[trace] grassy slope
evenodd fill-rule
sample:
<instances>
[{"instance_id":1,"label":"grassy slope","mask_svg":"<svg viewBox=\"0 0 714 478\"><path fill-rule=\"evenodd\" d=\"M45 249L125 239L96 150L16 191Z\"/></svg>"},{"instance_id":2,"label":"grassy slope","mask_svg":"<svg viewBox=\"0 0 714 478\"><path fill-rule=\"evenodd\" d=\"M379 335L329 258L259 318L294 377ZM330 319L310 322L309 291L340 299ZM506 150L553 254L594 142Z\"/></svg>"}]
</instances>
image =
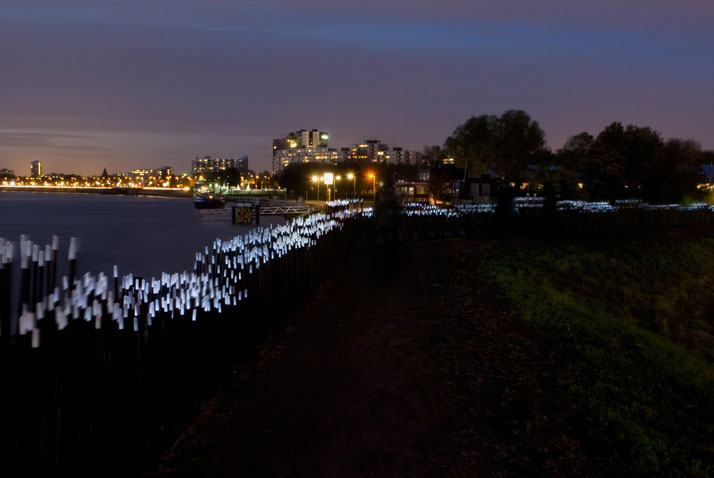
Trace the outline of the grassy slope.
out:
<instances>
[{"instance_id":1,"label":"grassy slope","mask_svg":"<svg viewBox=\"0 0 714 478\"><path fill-rule=\"evenodd\" d=\"M617 445L618 452L611 459L628 465L638 472L691 476L714 476L714 319L711 315L714 296L714 235L710 232L651 234L618 241L575 245L543 245L514 252L494 262L491 270L497 283L522 312L524 318L574 344L589 364L572 390L596 413Z\"/></svg>"}]
</instances>

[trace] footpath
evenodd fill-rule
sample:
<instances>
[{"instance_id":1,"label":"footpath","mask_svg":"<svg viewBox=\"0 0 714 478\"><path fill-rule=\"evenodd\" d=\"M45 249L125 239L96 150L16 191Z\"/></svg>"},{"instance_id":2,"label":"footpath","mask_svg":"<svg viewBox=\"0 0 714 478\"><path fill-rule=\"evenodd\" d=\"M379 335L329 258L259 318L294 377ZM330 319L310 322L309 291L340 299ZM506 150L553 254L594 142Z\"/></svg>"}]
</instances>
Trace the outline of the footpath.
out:
<instances>
[{"instance_id":1,"label":"footpath","mask_svg":"<svg viewBox=\"0 0 714 478\"><path fill-rule=\"evenodd\" d=\"M335 272L267 344L255 369L245 377L228 382L156 467L145 472L146 477L221 476L425 476L600 476L609 472L600 459L608 445L592 420L569 395L570 377L577 375L577 354L520 320L489 281L483 265L501 250L497 243L464 239L403 244L390 251L379 248L359 250L336 266Z\"/></svg>"}]
</instances>

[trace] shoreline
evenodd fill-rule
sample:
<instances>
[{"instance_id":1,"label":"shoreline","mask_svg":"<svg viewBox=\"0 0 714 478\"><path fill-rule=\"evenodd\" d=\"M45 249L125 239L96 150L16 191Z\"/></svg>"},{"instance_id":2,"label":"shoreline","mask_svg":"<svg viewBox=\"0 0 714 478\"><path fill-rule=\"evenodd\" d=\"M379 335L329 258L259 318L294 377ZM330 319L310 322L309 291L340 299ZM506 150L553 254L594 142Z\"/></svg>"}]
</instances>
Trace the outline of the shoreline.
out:
<instances>
[{"instance_id":1,"label":"shoreline","mask_svg":"<svg viewBox=\"0 0 714 478\"><path fill-rule=\"evenodd\" d=\"M0 186L0 192L20 192L43 193L58 193L81 194L117 195L132 196L154 196L184 198L190 198L194 195L189 191L179 190L168 190L135 188L100 188L64 187L60 188L56 187L28 187Z\"/></svg>"},{"instance_id":2,"label":"shoreline","mask_svg":"<svg viewBox=\"0 0 714 478\"><path fill-rule=\"evenodd\" d=\"M194 194L191 190L175 189L165 189L159 188L155 189L139 188L104 188L82 187L50 187L35 186L31 187L19 186L0 186L0 192L58 193L81 194L95 194L104 195L137 196L171 197L180 198L193 198ZM227 194L223 196L229 201L239 202L244 199L257 198L273 199L278 196L273 192L263 192L260 190L253 191L240 194Z\"/></svg>"}]
</instances>

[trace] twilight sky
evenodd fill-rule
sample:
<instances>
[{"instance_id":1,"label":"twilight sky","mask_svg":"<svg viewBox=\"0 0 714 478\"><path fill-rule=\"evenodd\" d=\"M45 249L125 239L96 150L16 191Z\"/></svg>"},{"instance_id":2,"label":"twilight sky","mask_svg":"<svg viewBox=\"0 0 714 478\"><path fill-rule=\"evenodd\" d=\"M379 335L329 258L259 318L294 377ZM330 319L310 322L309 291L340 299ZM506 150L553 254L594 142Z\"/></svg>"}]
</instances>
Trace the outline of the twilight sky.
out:
<instances>
[{"instance_id":1,"label":"twilight sky","mask_svg":"<svg viewBox=\"0 0 714 478\"><path fill-rule=\"evenodd\" d=\"M374 137L392 145L419 150L426 144L439 144L470 115L499 114L508 109L524 109L544 128L550 148L559 148L568 137L585 130L595 134L613 120L655 128L665 137L696 138L707 150L714 147L714 3L710 0L440 0L364 0L359 2L264 0L0 0L0 166L25 176L33 159L43 160L46 172L100 173L169 165L180 172L190 170L190 161L195 155L232 156L249 155L252 170L270 169L271 139L301 128L316 128L330 132L330 146L340 147Z\"/></svg>"}]
</instances>

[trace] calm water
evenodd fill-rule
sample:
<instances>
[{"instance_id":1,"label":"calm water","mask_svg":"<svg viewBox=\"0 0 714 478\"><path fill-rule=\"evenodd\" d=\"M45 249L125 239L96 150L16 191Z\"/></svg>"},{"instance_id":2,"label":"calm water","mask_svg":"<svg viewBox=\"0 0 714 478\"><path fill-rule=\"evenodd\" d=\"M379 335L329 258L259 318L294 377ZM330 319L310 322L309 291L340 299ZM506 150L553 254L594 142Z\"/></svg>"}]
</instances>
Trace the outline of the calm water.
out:
<instances>
[{"instance_id":1,"label":"calm water","mask_svg":"<svg viewBox=\"0 0 714 478\"><path fill-rule=\"evenodd\" d=\"M157 276L164 272L178 272L192 269L195 252L203 250L204 246L211 245L215 238L228 239L246 232L251 226L231 225L230 206L223 210L196 210L191 199L185 198L137 197L90 194L33 193L21 192L0 192L0 236L17 244L21 234L27 234L34 243L49 244L53 234L60 236L60 258L65 262L71 236L79 239L78 269L80 273L103 271L110 275L114 264L118 265L120 274L132 273L144 277ZM284 223L285 219L280 216L262 216L261 225Z\"/></svg>"}]
</instances>

